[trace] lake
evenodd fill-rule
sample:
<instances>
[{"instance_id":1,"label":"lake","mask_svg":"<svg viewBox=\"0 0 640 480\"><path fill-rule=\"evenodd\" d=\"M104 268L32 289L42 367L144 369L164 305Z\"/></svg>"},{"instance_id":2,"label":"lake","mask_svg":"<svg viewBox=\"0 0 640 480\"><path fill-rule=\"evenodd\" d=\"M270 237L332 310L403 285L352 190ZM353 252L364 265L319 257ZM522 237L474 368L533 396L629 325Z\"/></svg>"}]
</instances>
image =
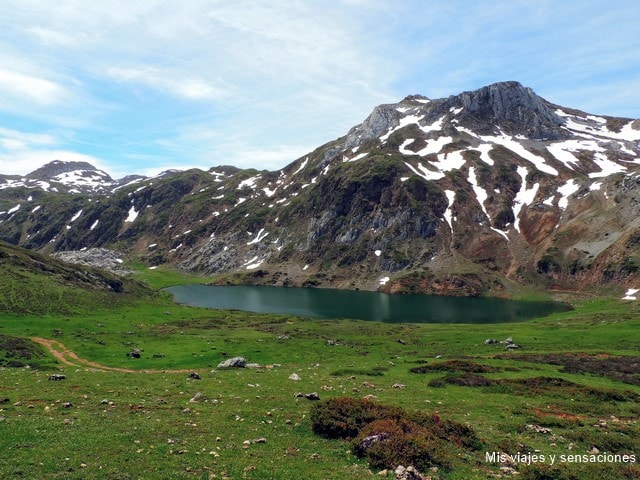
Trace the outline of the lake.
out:
<instances>
[{"instance_id":1,"label":"lake","mask_svg":"<svg viewBox=\"0 0 640 480\"><path fill-rule=\"evenodd\" d=\"M274 314L285 314L322 319L348 318L395 323L497 323L521 321L544 316L555 312L571 310L570 305L554 302L535 302L484 298L450 297L423 295L393 295L375 292L312 288L299 288L256 286L230 286L182 285L164 289L174 295L175 302L187 305L220 309L231 309Z\"/></svg>"}]
</instances>

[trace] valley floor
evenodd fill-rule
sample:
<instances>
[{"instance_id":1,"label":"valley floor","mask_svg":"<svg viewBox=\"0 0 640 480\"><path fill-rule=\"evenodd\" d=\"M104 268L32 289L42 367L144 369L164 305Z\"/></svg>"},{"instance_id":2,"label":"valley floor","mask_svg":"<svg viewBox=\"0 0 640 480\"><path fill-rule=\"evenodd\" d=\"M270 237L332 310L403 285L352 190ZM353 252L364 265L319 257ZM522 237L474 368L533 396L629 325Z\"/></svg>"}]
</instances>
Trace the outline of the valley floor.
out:
<instances>
[{"instance_id":1,"label":"valley floor","mask_svg":"<svg viewBox=\"0 0 640 480\"><path fill-rule=\"evenodd\" d=\"M453 449L450 467L424 472L434 479L482 479L514 476L523 479L638 479L640 470L626 455L640 461L640 310L637 303L610 299L593 299L577 302L575 310L528 322L492 325L441 325L389 324L347 320L313 321L300 318L181 307L161 299L71 316L3 316L0 331L0 450L8 461L0 462L0 478L43 479L365 479L378 478L378 471L353 454L352 442L323 438L313 433L310 417L314 405L335 397L372 398L375 402L438 415L470 426L482 441L480 450ZM218 363L235 355L260 364L261 368L217 369ZM486 339L506 340L510 336L521 348L509 352L502 343L485 344ZM318 393L320 402L296 394ZM141 350L140 359L126 355L133 349ZM509 453L513 459L500 458L491 452ZM63 380L49 380L55 374L66 376Z\"/></svg>"}]
</instances>

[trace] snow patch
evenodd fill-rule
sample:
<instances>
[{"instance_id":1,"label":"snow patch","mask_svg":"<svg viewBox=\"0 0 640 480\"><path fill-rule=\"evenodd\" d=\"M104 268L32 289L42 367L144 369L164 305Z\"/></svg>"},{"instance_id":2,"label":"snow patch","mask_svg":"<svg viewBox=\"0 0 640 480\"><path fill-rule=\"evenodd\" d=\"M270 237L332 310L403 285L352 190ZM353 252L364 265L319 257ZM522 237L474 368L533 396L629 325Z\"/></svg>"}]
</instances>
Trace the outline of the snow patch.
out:
<instances>
[{"instance_id":1,"label":"snow patch","mask_svg":"<svg viewBox=\"0 0 640 480\"><path fill-rule=\"evenodd\" d=\"M90 230L90 231L94 230L97 226L99 224L99 220L97 220L91 225Z\"/></svg>"},{"instance_id":2,"label":"snow patch","mask_svg":"<svg viewBox=\"0 0 640 480\"><path fill-rule=\"evenodd\" d=\"M520 221L519 216L522 209L525 205L530 205L534 200L540 185L537 182L531 189L527 189L526 184L526 179L528 172L528 168L519 166L517 169L517 173L521 176L521 187L514 200L514 206L513 211L515 220L514 227L520 233L519 223Z\"/></svg>"},{"instance_id":3,"label":"snow patch","mask_svg":"<svg viewBox=\"0 0 640 480\"><path fill-rule=\"evenodd\" d=\"M249 242L248 241L247 245L251 245L259 243L261 241L269 235L269 233L264 231L266 229L262 228L257 234L255 238Z\"/></svg>"},{"instance_id":4,"label":"snow patch","mask_svg":"<svg viewBox=\"0 0 640 480\"><path fill-rule=\"evenodd\" d=\"M134 206L132 206L129 210L127 219L125 219L125 223L130 222L134 222L136 219L139 213L139 212L136 211Z\"/></svg>"},{"instance_id":5,"label":"snow patch","mask_svg":"<svg viewBox=\"0 0 640 480\"><path fill-rule=\"evenodd\" d=\"M379 279L379 282L380 286L384 286L385 285L389 282L390 278L391 277L386 276Z\"/></svg>"},{"instance_id":6,"label":"snow patch","mask_svg":"<svg viewBox=\"0 0 640 480\"><path fill-rule=\"evenodd\" d=\"M622 299L623 300L630 300L634 301L638 299L636 295L640 290L640 289L637 289L629 288Z\"/></svg>"},{"instance_id":7,"label":"snow patch","mask_svg":"<svg viewBox=\"0 0 640 480\"><path fill-rule=\"evenodd\" d=\"M562 186L558 188L558 191L562 196L558 202L558 207L563 210L567 208L568 204L568 197L574 193L579 190L580 186L574 182L574 179L570 179Z\"/></svg>"},{"instance_id":8,"label":"snow patch","mask_svg":"<svg viewBox=\"0 0 640 480\"><path fill-rule=\"evenodd\" d=\"M452 219L452 212L451 208L455 200L455 192L451 190L445 190L445 194L448 200L448 206L444 214L445 219L449 225L452 232L453 232Z\"/></svg>"}]
</instances>

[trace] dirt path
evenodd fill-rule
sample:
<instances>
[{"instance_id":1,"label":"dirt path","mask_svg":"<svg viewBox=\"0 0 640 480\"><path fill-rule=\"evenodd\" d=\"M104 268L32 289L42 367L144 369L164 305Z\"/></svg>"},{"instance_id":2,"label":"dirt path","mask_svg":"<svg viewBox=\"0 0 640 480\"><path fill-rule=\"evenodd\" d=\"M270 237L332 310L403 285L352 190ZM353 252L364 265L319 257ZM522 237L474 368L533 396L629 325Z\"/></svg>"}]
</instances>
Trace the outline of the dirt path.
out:
<instances>
[{"instance_id":1,"label":"dirt path","mask_svg":"<svg viewBox=\"0 0 640 480\"><path fill-rule=\"evenodd\" d=\"M195 370L175 369L160 370L152 369L137 370L118 367L110 367L82 358L66 347L59 341L36 337L32 337L31 340L43 346L60 362L68 366L83 368L88 368L103 371L109 371L129 373L189 373Z\"/></svg>"}]
</instances>

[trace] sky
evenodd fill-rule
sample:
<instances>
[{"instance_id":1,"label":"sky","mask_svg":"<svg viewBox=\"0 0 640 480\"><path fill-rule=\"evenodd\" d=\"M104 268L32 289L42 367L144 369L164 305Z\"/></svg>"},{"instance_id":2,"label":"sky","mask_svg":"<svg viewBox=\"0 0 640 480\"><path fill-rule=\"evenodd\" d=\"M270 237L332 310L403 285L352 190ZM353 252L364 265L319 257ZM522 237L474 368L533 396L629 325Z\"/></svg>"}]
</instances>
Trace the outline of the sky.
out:
<instances>
[{"instance_id":1,"label":"sky","mask_svg":"<svg viewBox=\"0 0 640 480\"><path fill-rule=\"evenodd\" d=\"M601 115L640 118L640 4L637 0L579 1L535 0L262 0L100 0L2 0L0 7L0 173L23 175L52 160L87 161L117 178L134 173L152 175L167 169L209 168L221 165L277 170L362 122L376 105L396 102L413 93L437 99L500 81L517 80L551 102Z\"/></svg>"}]
</instances>

